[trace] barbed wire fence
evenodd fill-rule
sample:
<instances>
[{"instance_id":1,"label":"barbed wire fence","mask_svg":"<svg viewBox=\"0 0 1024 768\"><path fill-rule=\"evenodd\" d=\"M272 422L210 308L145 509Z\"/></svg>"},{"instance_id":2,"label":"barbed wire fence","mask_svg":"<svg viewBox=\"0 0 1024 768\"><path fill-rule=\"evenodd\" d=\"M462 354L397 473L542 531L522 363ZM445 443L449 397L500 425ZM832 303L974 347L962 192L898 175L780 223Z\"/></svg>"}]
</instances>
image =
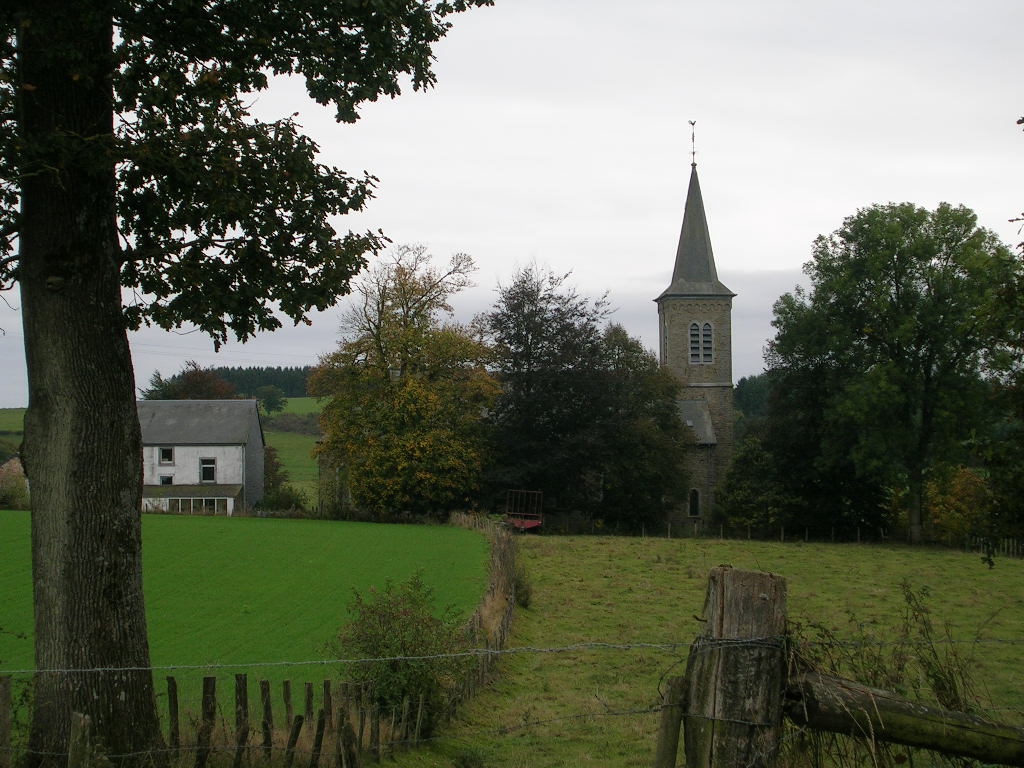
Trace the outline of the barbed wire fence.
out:
<instances>
[{"instance_id":1,"label":"barbed wire fence","mask_svg":"<svg viewBox=\"0 0 1024 768\"><path fill-rule=\"evenodd\" d=\"M648 703L638 705L636 701L613 702L608 695L581 708L578 702L565 701L563 706L576 708L564 713L485 725L459 725L457 729L445 728L432 736L418 737L398 731L395 714L385 713L383 730L393 737L385 743L373 743L369 733L374 711L360 706L357 697L341 694L336 700L348 709L339 716L335 710L333 731L327 734L336 740L345 720L360 730L356 740L362 751L378 757L419 745L468 740L500 740L554 726L566 728L613 719L630 718L644 721L651 732L662 713L674 704L667 700L667 681L672 673L679 670L698 642L636 642L588 641L550 647L473 648L455 653L420 656L402 656L263 661L242 664L228 663L155 665L146 669L156 676L195 675L214 677L288 670L340 670L349 665L384 662L397 663L440 659L487 660L491 663L522 656L536 657L593 654L607 656L648 652L664 655L657 684L647 694ZM28 701L24 694L20 703L14 689L28 690L35 674L96 674L128 671L122 668L99 668L38 670L27 668L0 669L0 708L16 715L7 719L13 723L5 739L0 715L0 765L15 765L26 755L25 734L17 730L24 722L24 713L16 710ZM245 746L251 762L260 759L315 762L325 759L323 747L316 745L307 705L303 719L308 725L303 738L290 741L286 736L293 728L294 718L279 729L269 745L254 743ZM211 747L211 752L229 754L237 751L236 734L230 722L234 708L224 702L218 706L219 742ZM937 638L931 644L983 648L989 646L1024 646L1024 637L983 638ZM837 643L846 648L907 646L907 640L873 641L859 639ZM714 720L762 728L765 723L739 718L713 718L689 712L683 714L684 721ZM197 725L195 739L184 738L178 746L168 746L163 750L172 757L195 752L199 745ZM782 637L720 643L754 649L789 641ZM988 707L985 713L1023 716L1021 710L1014 707ZM258 735L260 728L258 702L247 702L255 716L249 730ZM792 729L783 737L786 742L807 737L800 729ZM140 756L135 754L109 754L105 756L114 761ZM196 725L199 721L194 708L185 719ZM803 647L824 646L824 642L804 641ZM340 686L340 676L333 676L332 683ZM199 697L185 697L186 702L196 702ZM614 668L614 661L600 662Z\"/></svg>"}]
</instances>

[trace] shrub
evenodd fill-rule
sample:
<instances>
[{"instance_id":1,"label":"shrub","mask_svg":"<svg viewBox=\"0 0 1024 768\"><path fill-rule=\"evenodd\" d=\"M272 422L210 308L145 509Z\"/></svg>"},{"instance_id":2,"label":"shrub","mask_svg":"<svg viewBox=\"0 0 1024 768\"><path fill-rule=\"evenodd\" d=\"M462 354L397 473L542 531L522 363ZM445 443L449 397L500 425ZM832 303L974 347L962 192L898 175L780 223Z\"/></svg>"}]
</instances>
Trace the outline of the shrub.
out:
<instances>
[{"instance_id":1,"label":"shrub","mask_svg":"<svg viewBox=\"0 0 1024 768\"><path fill-rule=\"evenodd\" d=\"M381 591L372 589L368 599L356 592L349 608L351 620L340 630L334 650L344 659L359 660L346 662L342 677L369 692L370 700L384 712L400 711L406 699L413 708L422 699L421 735L428 735L433 732L447 706L466 658L453 656L465 650L458 620L451 608L447 608L438 616L434 614L433 591L423 582L422 574L418 573L398 586L389 581Z\"/></svg>"},{"instance_id":2,"label":"shrub","mask_svg":"<svg viewBox=\"0 0 1024 768\"><path fill-rule=\"evenodd\" d=\"M28 510L30 497L27 479L21 470L20 462L12 460L0 467L0 509L11 509Z\"/></svg>"}]
</instances>

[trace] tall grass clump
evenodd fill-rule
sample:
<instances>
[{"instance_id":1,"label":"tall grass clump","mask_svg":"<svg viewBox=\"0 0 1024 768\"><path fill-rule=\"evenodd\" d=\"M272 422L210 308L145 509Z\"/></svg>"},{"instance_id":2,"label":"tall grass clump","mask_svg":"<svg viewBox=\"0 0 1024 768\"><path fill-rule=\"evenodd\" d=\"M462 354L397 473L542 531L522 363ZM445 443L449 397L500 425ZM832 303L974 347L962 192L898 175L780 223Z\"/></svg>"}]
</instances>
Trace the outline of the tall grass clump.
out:
<instances>
[{"instance_id":1,"label":"tall grass clump","mask_svg":"<svg viewBox=\"0 0 1024 768\"><path fill-rule=\"evenodd\" d=\"M794 666L856 681L874 688L890 691L910 701L984 717L987 709L972 676L975 646L955 641L949 623L936 625L928 605L929 591L926 586L915 591L906 580L900 586L903 602L901 615L892 625L861 621L852 614L847 616L848 627L842 630L818 624L794 625L790 629L794 640ZM801 730L788 740L789 756L781 762L791 766L828 766L838 768L860 768L899 765L945 765L963 768L976 763L963 758L947 757L938 753L879 741L870 736L850 737L821 732Z\"/></svg>"},{"instance_id":2,"label":"tall grass clump","mask_svg":"<svg viewBox=\"0 0 1024 768\"><path fill-rule=\"evenodd\" d=\"M381 591L372 589L368 597L356 592L349 608L350 620L340 631L333 649L346 663L341 675L345 681L356 686L382 713L399 712L408 707L419 708L421 736L431 736L448 708L467 658L455 655L466 650L460 619L454 609L446 608L437 615L432 590L418 572L406 581L397 585L389 580Z\"/></svg>"}]
</instances>

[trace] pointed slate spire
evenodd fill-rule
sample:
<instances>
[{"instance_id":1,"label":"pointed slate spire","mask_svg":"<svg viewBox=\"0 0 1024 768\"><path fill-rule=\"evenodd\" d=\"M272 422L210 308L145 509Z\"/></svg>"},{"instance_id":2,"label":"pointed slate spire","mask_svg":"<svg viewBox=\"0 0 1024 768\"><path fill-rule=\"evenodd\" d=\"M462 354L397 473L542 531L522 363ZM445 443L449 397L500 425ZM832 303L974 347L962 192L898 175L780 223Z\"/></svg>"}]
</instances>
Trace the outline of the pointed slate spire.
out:
<instances>
[{"instance_id":1,"label":"pointed slate spire","mask_svg":"<svg viewBox=\"0 0 1024 768\"><path fill-rule=\"evenodd\" d=\"M657 298L705 296L734 296L735 294L722 284L718 279L696 167L696 163L692 163L684 214L671 285Z\"/></svg>"}]
</instances>

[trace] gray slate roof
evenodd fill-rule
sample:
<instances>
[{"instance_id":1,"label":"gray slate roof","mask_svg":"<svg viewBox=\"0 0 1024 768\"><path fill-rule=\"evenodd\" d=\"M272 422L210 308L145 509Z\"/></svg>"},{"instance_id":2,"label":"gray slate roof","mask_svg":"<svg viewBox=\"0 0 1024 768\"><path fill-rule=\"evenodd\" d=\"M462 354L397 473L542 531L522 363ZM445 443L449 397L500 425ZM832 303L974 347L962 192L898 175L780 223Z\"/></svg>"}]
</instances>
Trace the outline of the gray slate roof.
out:
<instances>
[{"instance_id":1,"label":"gray slate roof","mask_svg":"<svg viewBox=\"0 0 1024 768\"><path fill-rule=\"evenodd\" d=\"M259 422L256 400L144 400L137 402L143 445L239 445L247 443L252 432L253 419Z\"/></svg>"},{"instance_id":2,"label":"gray slate roof","mask_svg":"<svg viewBox=\"0 0 1024 768\"><path fill-rule=\"evenodd\" d=\"M657 301L670 297L717 296L736 296L718 278L710 238L695 162L691 167L691 173L671 285L658 297Z\"/></svg>"}]
</instances>

